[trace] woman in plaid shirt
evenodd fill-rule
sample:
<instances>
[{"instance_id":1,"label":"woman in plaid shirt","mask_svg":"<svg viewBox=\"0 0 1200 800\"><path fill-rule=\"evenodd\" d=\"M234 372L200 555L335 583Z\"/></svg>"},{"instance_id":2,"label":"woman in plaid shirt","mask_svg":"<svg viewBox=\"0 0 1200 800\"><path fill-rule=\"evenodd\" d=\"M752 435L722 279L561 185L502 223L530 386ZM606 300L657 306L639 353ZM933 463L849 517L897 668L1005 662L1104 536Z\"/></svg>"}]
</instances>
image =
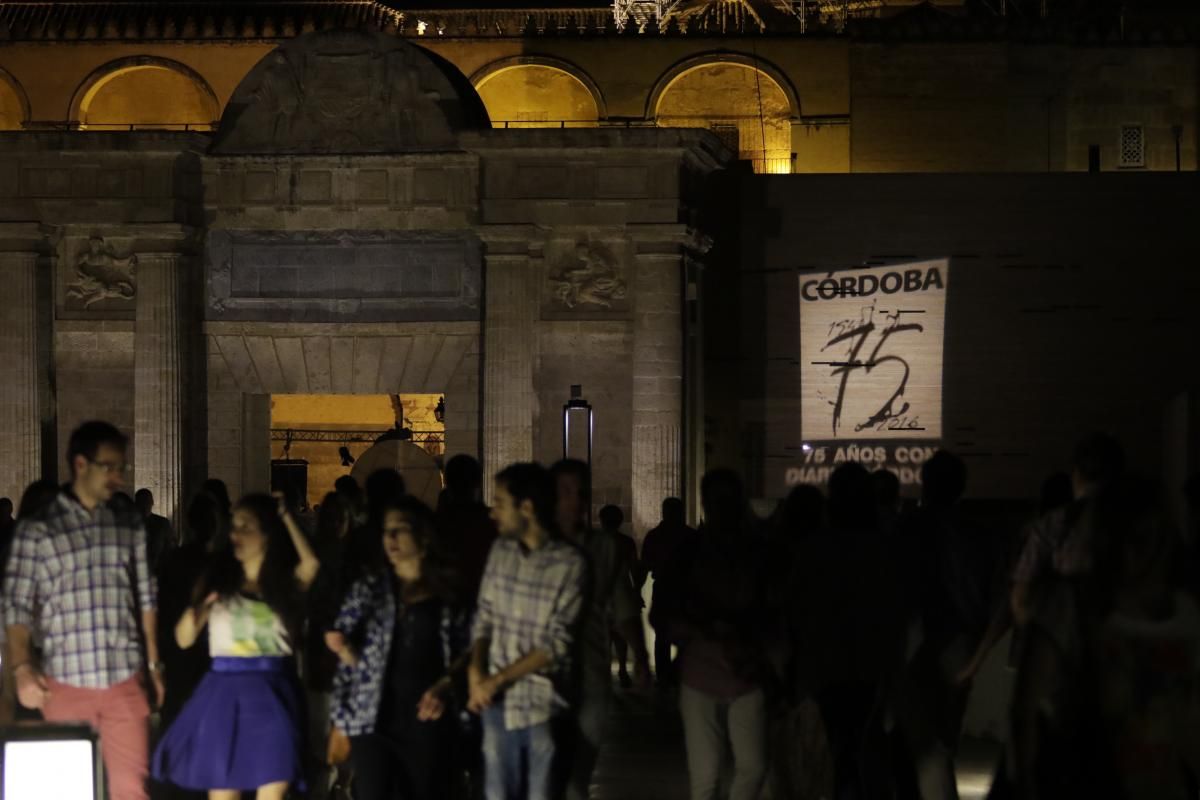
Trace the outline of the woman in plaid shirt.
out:
<instances>
[{"instance_id":1,"label":"woman in plaid shirt","mask_svg":"<svg viewBox=\"0 0 1200 800\"><path fill-rule=\"evenodd\" d=\"M449 756L454 734L453 715L445 713L451 695L452 675L463 670L469 635L467 615L458 607L448 571L434 550L434 517L428 508L413 498L388 503L383 509L381 539L388 568L369 571L351 585L325 642L341 661L334 681L333 720L335 727L350 737L355 800L381 800L398 796L411 800L438 800L449 795Z\"/></svg>"}]
</instances>

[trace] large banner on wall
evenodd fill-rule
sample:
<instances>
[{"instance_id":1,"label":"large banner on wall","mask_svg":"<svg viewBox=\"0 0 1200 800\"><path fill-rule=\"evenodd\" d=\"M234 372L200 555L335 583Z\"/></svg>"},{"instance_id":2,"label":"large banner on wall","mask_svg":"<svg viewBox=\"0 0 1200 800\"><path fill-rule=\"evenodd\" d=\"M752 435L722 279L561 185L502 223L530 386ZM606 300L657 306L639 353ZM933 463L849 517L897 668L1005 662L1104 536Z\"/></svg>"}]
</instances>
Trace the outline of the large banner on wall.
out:
<instances>
[{"instance_id":1,"label":"large banner on wall","mask_svg":"<svg viewBox=\"0 0 1200 800\"><path fill-rule=\"evenodd\" d=\"M942 373L944 320L949 267L947 259L831 273L825 275L803 274L800 281L801 437L805 443L898 442L938 440L942 435Z\"/></svg>"}]
</instances>

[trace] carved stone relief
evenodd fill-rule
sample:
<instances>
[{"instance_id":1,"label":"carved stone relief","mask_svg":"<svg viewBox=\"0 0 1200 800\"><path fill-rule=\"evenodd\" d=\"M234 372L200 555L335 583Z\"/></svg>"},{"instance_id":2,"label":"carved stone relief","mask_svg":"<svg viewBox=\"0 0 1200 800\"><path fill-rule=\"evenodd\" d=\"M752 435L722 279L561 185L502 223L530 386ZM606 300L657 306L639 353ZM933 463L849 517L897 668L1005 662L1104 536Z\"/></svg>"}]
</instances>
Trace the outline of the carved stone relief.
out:
<instances>
[{"instance_id":1,"label":"carved stone relief","mask_svg":"<svg viewBox=\"0 0 1200 800\"><path fill-rule=\"evenodd\" d=\"M65 306L78 310L91 310L94 306L101 305L110 308L131 309L136 291L136 256L131 254L123 256L119 255L116 246L99 235L93 235L87 239L86 244L68 262L73 270L65 285Z\"/></svg>"},{"instance_id":2,"label":"carved stone relief","mask_svg":"<svg viewBox=\"0 0 1200 800\"><path fill-rule=\"evenodd\" d=\"M629 308L629 292L627 278L627 266L630 262L628 243L622 240L585 239L557 240L547 243L545 248L546 278L546 297L543 307L543 316L547 318L576 318L597 315L601 317L625 313Z\"/></svg>"},{"instance_id":3,"label":"carved stone relief","mask_svg":"<svg viewBox=\"0 0 1200 800\"><path fill-rule=\"evenodd\" d=\"M370 153L441 149L452 145L456 128L487 126L486 113L477 95L458 73L444 70L440 58L399 38L361 31L334 31L301 36L278 47L256 65L238 87L223 116L214 144L215 153Z\"/></svg>"}]
</instances>

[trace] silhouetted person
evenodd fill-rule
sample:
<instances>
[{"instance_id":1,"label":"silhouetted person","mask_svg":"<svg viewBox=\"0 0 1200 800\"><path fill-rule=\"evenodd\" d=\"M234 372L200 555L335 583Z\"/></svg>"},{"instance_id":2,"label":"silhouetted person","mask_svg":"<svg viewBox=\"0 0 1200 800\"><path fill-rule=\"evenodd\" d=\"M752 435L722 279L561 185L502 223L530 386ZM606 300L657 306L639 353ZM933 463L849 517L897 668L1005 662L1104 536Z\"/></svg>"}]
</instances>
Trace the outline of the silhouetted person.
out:
<instances>
[{"instance_id":1,"label":"silhouetted person","mask_svg":"<svg viewBox=\"0 0 1200 800\"><path fill-rule=\"evenodd\" d=\"M56 497L60 490L60 486L52 480L43 479L31 483L23 492L17 511L17 522L33 517L42 512Z\"/></svg>"},{"instance_id":2,"label":"silhouetted person","mask_svg":"<svg viewBox=\"0 0 1200 800\"><path fill-rule=\"evenodd\" d=\"M1012 795L1023 800L1076 797L1128 800L1195 797L1200 767L1200 708L1195 701L1196 676L1200 673L1200 610L1192 593L1171 582L1180 538L1167 510L1161 486L1149 481L1118 479L1093 499L1098 512L1091 527L1090 570L1072 575L1052 573L1026 627L1026 641L1014 695L1010 752L1016 781Z\"/></svg>"},{"instance_id":3,"label":"silhouetted person","mask_svg":"<svg viewBox=\"0 0 1200 800\"><path fill-rule=\"evenodd\" d=\"M612 700L611 652L610 635L617 628L635 649L636 672L649 685L649 665L641 626L640 605L633 585L630 563L623 557L618 540L607 532L589 528L588 519L591 502L591 474L588 465L578 460L566 459L555 464L551 470L556 486L556 523L562 537L578 547L587 559L587 577L584 589L584 609L575 654L578 659L578 697L570 717L574 725L568 751L566 800L587 800L591 778L599 754Z\"/></svg>"},{"instance_id":4,"label":"silhouetted person","mask_svg":"<svg viewBox=\"0 0 1200 800\"><path fill-rule=\"evenodd\" d=\"M356 480L351 475L343 475L334 482L334 490L343 500L348 508L352 509L355 521L354 526L356 527L366 522L366 505L362 489Z\"/></svg>"},{"instance_id":5,"label":"silhouetted person","mask_svg":"<svg viewBox=\"0 0 1200 800\"><path fill-rule=\"evenodd\" d=\"M455 562L462 584L463 602L473 608L488 555L497 535L496 528L488 508L481 500L482 470L478 461L469 455L459 454L451 458L446 464L444 473L445 487L440 496L436 516L439 534L444 549Z\"/></svg>"},{"instance_id":6,"label":"silhouetted person","mask_svg":"<svg viewBox=\"0 0 1200 800\"><path fill-rule=\"evenodd\" d=\"M157 575L163 564L164 557L176 544L173 530L170 521L163 516L153 513L155 505L154 497L150 489L142 488L135 493L134 501L143 518L147 537L148 561L153 572Z\"/></svg>"},{"instance_id":7,"label":"silhouetted person","mask_svg":"<svg viewBox=\"0 0 1200 800\"><path fill-rule=\"evenodd\" d=\"M964 514L959 502L966 488L967 470L962 460L947 451L939 451L921 466L922 496L920 509L901 521L900 528L909 561L905 569L921 626L922 638L894 697L908 751L912 758L921 795L926 800L952 800L958 796L953 765L967 700L970 680L961 677L982 642L1002 592L997 580L1000 565L989 549L989 542L978 525Z\"/></svg>"},{"instance_id":8,"label":"silhouetted person","mask_svg":"<svg viewBox=\"0 0 1200 800\"><path fill-rule=\"evenodd\" d=\"M885 535L893 532L900 515L901 507L901 487L900 480L894 472L884 468L879 468L871 474L873 492L876 504L878 525Z\"/></svg>"},{"instance_id":9,"label":"silhouetted person","mask_svg":"<svg viewBox=\"0 0 1200 800\"><path fill-rule=\"evenodd\" d=\"M1032 527L1014 571L1011 599L1013 614L1017 624L1022 625L1030 616L1036 603L1039 584L1053 574L1078 575L1090 570L1090 540L1094 519L1094 498L1121 478L1124 470L1125 459L1123 450L1116 440L1104 434L1094 434L1083 439L1075 449L1071 476L1073 500L1071 504L1046 515Z\"/></svg>"},{"instance_id":10,"label":"silhouetted person","mask_svg":"<svg viewBox=\"0 0 1200 800\"><path fill-rule=\"evenodd\" d=\"M700 490L705 519L694 544L681 559L679 591L671 609L663 614L667 635L679 647L680 705L683 720L692 800L711 800L717 796L722 763L727 750L732 750L733 760L729 800L751 800L757 798L765 779L767 763L767 713L764 687L768 677L765 636L770 627L765 618L762 548L752 533L753 523L739 476L729 470L714 470L704 476Z\"/></svg>"},{"instance_id":11,"label":"silhouetted person","mask_svg":"<svg viewBox=\"0 0 1200 800\"><path fill-rule=\"evenodd\" d=\"M645 577L639 562L636 541L630 536L620 531L624 521L624 513L616 505L606 505L599 510L598 519L603 533L613 538L617 544L617 556L630 576L639 612L644 605L641 601L641 592ZM618 664L618 678L622 688L631 688L634 683L628 672L628 656L629 644L621 632L614 627L610 633Z\"/></svg>"},{"instance_id":12,"label":"silhouetted person","mask_svg":"<svg viewBox=\"0 0 1200 800\"><path fill-rule=\"evenodd\" d=\"M646 534L643 542L641 560L643 570L653 578L650 621L656 632L654 648L656 680L661 688L678 682L672 662L670 638L663 631L659 610L674 605L678 592L678 561L694 543L696 531L686 524L684 502L678 498L666 498L662 504L662 522Z\"/></svg>"},{"instance_id":13,"label":"silhouetted person","mask_svg":"<svg viewBox=\"0 0 1200 800\"><path fill-rule=\"evenodd\" d=\"M792 640L790 620L796 610L793 603L794 585L804 542L823 531L825 523L825 497L818 487L798 484L778 505L770 521L766 581L770 617L778 626L769 655L775 678L768 697L771 754L769 779L771 796L781 798L806 798L827 795L832 768L824 742L824 728L819 711L806 686L801 684L795 671L797 654L805 645Z\"/></svg>"},{"instance_id":14,"label":"silhouetted person","mask_svg":"<svg viewBox=\"0 0 1200 800\"><path fill-rule=\"evenodd\" d=\"M405 495L406 487L403 479L399 472L392 468L382 468L368 475L364 492L357 492L357 482L351 490L352 477L343 476L335 482L335 492L341 499L346 509L350 510L355 521L342 552L341 587L348 586L361 575L363 570L379 568L385 561L380 535L383 508L398 501Z\"/></svg>"},{"instance_id":15,"label":"silhouetted person","mask_svg":"<svg viewBox=\"0 0 1200 800\"><path fill-rule=\"evenodd\" d=\"M210 544L211 549L224 546L228 539L232 524L232 502L226 484L221 479L209 478L202 485L201 492L212 498L218 517L218 525L215 535Z\"/></svg>"},{"instance_id":16,"label":"silhouetted person","mask_svg":"<svg viewBox=\"0 0 1200 800\"><path fill-rule=\"evenodd\" d=\"M870 474L857 463L839 465L829 479L827 529L801 543L794 588L791 623L798 680L818 699L834 762L834 797L838 799L885 797L889 789L888 746L882 723L884 713L883 700L898 676L903 660L906 633L912 614L905 590L897 537L885 537L878 531L875 502Z\"/></svg>"},{"instance_id":17,"label":"silhouetted person","mask_svg":"<svg viewBox=\"0 0 1200 800\"><path fill-rule=\"evenodd\" d=\"M7 549L11 541L16 522L13 516L14 510L12 499L3 496L0 500L0 550Z\"/></svg>"},{"instance_id":18,"label":"silhouetted person","mask_svg":"<svg viewBox=\"0 0 1200 800\"><path fill-rule=\"evenodd\" d=\"M333 628L337 612L351 580L346 573L345 551L353 522L352 512L343 497L335 492L328 492L319 504L312 546L321 565L307 596L309 633L304 642L304 674L308 708L308 746L311 759L309 780L312 785L328 785L327 758L330 749L331 723L331 696L338 658L325 646L323 634Z\"/></svg>"}]
</instances>

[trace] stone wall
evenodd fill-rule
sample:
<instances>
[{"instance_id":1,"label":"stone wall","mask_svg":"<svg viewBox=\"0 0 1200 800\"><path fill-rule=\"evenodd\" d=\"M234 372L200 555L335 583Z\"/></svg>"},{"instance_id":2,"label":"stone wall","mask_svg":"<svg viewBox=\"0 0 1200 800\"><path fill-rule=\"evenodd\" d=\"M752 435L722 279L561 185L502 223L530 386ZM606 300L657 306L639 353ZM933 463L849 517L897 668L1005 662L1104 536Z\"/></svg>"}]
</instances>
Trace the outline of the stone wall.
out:
<instances>
[{"instance_id":1,"label":"stone wall","mask_svg":"<svg viewBox=\"0 0 1200 800\"><path fill-rule=\"evenodd\" d=\"M58 474L65 480L70 473L65 457L65 447L71 432L82 422L98 419L111 422L131 439L127 463L136 464L137 442L134 436L134 328L132 322L106 321L58 320L54 334L55 369L57 388L57 417L58 439L62 444L58 459Z\"/></svg>"}]
</instances>

